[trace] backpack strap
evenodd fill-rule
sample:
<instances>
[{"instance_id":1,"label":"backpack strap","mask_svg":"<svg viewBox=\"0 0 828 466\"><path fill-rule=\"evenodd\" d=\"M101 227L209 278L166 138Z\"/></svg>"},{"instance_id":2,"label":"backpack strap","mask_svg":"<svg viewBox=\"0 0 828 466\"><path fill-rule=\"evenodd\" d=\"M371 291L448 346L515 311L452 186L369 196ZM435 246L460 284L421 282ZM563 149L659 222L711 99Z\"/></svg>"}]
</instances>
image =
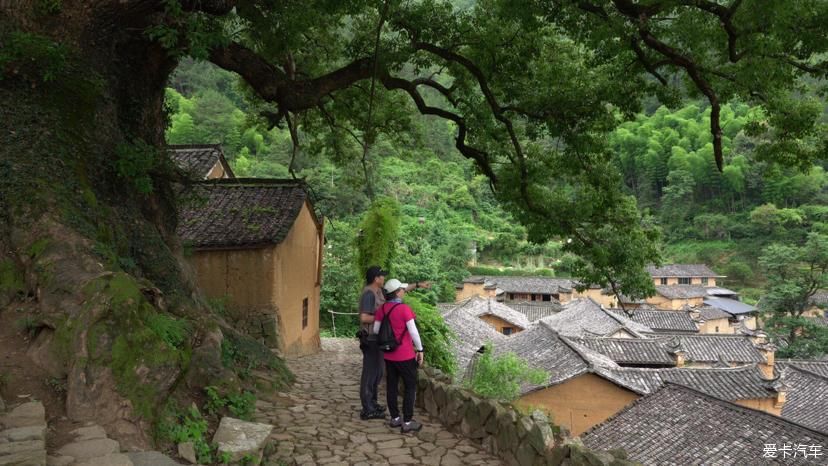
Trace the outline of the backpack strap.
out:
<instances>
[{"instance_id":1,"label":"backpack strap","mask_svg":"<svg viewBox=\"0 0 828 466\"><path fill-rule=\"evenodd\" d=\"M383 320L388 319L389 325L390 327L391 323L390 320L390 316L393 310L402 303L396 303L392 306L384 317ZM401 333L400 340L401 340L407 331L407 327L404 322L403 330L402 335ZM397 345L401 344L401 342L402 341L397 340ZM392 331L393 333L393 327L391 327ZM396 341L396 337L395 335L395 339Z\"/></svg>"}]
</instances>

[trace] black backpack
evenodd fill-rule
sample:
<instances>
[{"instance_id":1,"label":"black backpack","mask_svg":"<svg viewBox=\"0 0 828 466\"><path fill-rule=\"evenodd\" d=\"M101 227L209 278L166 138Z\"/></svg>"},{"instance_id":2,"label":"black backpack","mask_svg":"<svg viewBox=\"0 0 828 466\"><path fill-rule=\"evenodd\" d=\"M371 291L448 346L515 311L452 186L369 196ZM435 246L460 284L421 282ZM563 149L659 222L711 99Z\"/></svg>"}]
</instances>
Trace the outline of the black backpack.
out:
<instances>
[{"instance_id":1,"label":"black backpack","mask_svg":"<svg viewBox=\"0 0 828 466\"><path fill-rule=\"evenodd\" d=\"M396 303L382 319L377 336L377 340L379 349L384 352L393 352L401 343L397 340L390 322L390 317L393 311L400 303ZM408 329L404 329L403 333Z\"/></svg>"}]
</instances>

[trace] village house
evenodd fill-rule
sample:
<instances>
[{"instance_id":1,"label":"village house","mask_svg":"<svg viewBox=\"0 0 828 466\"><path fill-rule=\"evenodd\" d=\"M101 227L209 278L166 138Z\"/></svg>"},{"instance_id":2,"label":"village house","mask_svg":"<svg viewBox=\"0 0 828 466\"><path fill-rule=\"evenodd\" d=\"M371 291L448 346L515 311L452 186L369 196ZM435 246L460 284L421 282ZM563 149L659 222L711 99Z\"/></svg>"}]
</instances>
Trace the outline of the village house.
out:
<instances>
[{"instance_id":1,"label":"village house","mask_svg":"<svg viewBox=\"0 0 828 466\"><path fill-rule=\"evenodd\" d=\"M474 296L494 298L507 303L514 302L554 302L565 303L571 300L573 296L573 281L565 278L535 277L501 276L472 276L465 279L457 288L456 301L459 302Z\"/></svg>"},{"instance_id":2,"label":"village house","mask_svg":"<svg viewBox=\"0 0 828 466\"><path fill-rule=\"evenodd\" d=\"M664 285L697 285L705 287L715 287L717 284L717 279L726 278L714 272L706 264L670 264L659 267L647 266L647 272L652 276L655 286Z\"/></svg>"},{"instance_id":3,"label":"village house","mask_svg":"<svg viewBox=\"0 0 828 466\"><path fill-rule=\"evenodd\" d=\"M528 327L531 324L525 315L498 301L492 298L484 298L475 296L457 304L455 312L464 312L480 319L500 333L507 335L520 332Z\"/></svg>"},{"instance_id":4,"label":"village house","mask_svg":"<svg viewBox=\"0 0 828 466\"><path fill-rule=\"evenodd\" d=\"M784 382L787 390L787 398L780 415L789 420L828 434L828 377L794 366L789 366L782 370L781 378Z\"/></svg>"},{"instance_id":5,"label":"village house","mask_svg":"<svg viewBox=\"0 0 828 466\"><path fill-rule=\"evenodd\" d=\"M316 352L319 348L319 314L323 243L323 223L316 217L304 182L292 180L235 179L231 178L197 182L184 194L179 210L178 232L185 247L192 250L189 260L195 272L198 285L208 297L223 301L230 319L242 330L289 355L298 355Z\"/></svg>"},{"instance_id":6,"label":"village house","mask_svg":"<svg viewBox=\"0 0 828 466\"><path fill-rule=\"evenodd\" d=\"M194 144L190 145L172 145L168 146L168 151L173 162L193 180L201 180L235 178L231 168L224 155L220 145L216 144Z\"/></svg>"},{"instance_id":7,"label":"village house","mask_svg":"<svg viewBox=\"0 0 828 466\"><path fill-rule=\"evenodd\" d=\"M525 315L530 322L535 322L547 317L557 314L563 310L563 306L555 300L550 302L515 302L503 303L511 308Z\"/></svg>"},{"instance_id":8,"label":"village house","mask_svg":"<svg viewBox=\"0 0 828 466\"><path fill-rule=\"evenodd\" d=\"M455 308L443 314L444 321L455 334L452 351L458 368L457 372L461 378L481 348L487 344L492 344L498 347L509 338L479 318L461 309Z\"/></svg>"},{"instance_id":9,"label":"village house","mask_svg":"<svg viewBox=\"0 0 828 466\"><path fill-rule=\"evenodd\" d=\"M767 378L763 369L754 364L724 368L685 368L647 369L622 367L610 358L584 344L582 339L564 337L542 323L495 346L497 353L513 352L528 363L531 367L547 371L551 377L541 385L528 385L521 388L521 395L515 403L519 406L539 408L549 413L555 421L576 435L605 420L639 398L653 392L667 382L681 383L747 406L779 414L785 400L784 388L778 385L774 378Z\"/></svg>"},{"instance_id":10,"label":"village house","mask_svg":"<svg viewBox=\"0 0 828 466\"><path fill-rule=\"evenodd\" d=\"M615 314L627 315L633 321L649 328L655 333L668 333L672 334L681 333L699 333L700 330L690 312L682 310L678 311L656 310L652 308L639 308L626 311L619 309L611 309L610 311Z\"/></svg>"},{"instance_id":11,"label":"village house","mask_svg":"<svg viewBox=\"0 0 828 466\"><path fill-rule=\"evenodd\" d=\"M797 445L828 445L828 435L771 414L739 405L693 388L668 382L654 393L641 398L609 419L580 436L585 446L599 450L624 449L630 460L647 465L668 464L794 464L824 464L824 457L803 458L782 460L781 448L785 445L790 449ZM777 459L763 458L769 444L774 446Z\"/></svg>"},{"instance_id":12,"label":"village house","mask_svg":"<svg viewBox=\"0 0 828 466\"><path fill-rule=\"evenodd\" d=\"M587 336L645 338L645 333L653 333L652 329L636 322L621 313L616 313L606 309L592 299L588 298L571 301L565 305L561 312L542 319L543 323L562 335L576 337Z\"/></svg>"}]
</instances>

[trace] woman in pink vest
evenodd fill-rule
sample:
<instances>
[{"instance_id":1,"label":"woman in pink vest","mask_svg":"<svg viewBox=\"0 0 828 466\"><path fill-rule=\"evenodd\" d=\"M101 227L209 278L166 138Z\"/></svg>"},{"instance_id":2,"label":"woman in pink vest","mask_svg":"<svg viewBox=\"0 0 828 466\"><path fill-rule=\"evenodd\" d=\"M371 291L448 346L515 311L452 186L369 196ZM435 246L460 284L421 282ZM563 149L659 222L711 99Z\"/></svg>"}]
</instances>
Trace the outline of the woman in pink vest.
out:
<instances>
[{"instance_id":1,"label":"woman in pink vest","mask_svg":"<svg viewBox=\"0 0 828 466\"><path fill-rule=\"evenodd\" d=\"M385 352L387 401L389 412L391 419L389 425L394 428L400 427L402 433L417 432L422 428L422 424L413 419L413 411L416 393L418 368L423 362L423 348L415 321L416 316L411 308L401 301L408 286L396 279L392 279L385 282L386 302L376 311L373 332L379 333L382 321L388 318L398 345L393 351ZM401 419L398 404L398 390L400 377L404 383L403 406L403 415Z\"/></svg>"}]
</instances>

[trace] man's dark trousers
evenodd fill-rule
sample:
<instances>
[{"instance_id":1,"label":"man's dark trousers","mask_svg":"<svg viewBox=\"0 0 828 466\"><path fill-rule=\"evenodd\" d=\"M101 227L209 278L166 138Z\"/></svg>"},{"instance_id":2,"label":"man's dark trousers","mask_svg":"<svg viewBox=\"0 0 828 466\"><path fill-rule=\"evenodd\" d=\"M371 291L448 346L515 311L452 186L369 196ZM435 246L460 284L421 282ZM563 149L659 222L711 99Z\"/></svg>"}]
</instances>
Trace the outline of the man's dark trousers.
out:
<instances>
[{"instance_id":1,"label":"man's dark trousers","mask_svg":"<svg viewBox=\"0 0 828 466\"><path fill-rule=\"evenodd\" d=\"M360 397L362 405L362 412L366 414L374 412L379 409L377 400L378 386L383 376L383 368L384 364L382 352L380 351L376 340L376 336L372 336L375 338L369 340L366 336L361 339L360 345L363 355L363 364L360 385Z\"/></svg>"},{"instance_id":2,"label":"man's dark trousers","mask_svg":"<svg viewBox=\"0 0 828 466\"><path fill-rule=\"evenodd\" d=\"M386 369L388 374L387 383L387 400L389 412L391 419L399 417L398 398L399 379L403 379L404 385L403 408L403 421L408 422L412 420L416 393L418 372L418 365L416 359L412 359L407 361L386 361Z\"/></svg>"}]
</instances>

